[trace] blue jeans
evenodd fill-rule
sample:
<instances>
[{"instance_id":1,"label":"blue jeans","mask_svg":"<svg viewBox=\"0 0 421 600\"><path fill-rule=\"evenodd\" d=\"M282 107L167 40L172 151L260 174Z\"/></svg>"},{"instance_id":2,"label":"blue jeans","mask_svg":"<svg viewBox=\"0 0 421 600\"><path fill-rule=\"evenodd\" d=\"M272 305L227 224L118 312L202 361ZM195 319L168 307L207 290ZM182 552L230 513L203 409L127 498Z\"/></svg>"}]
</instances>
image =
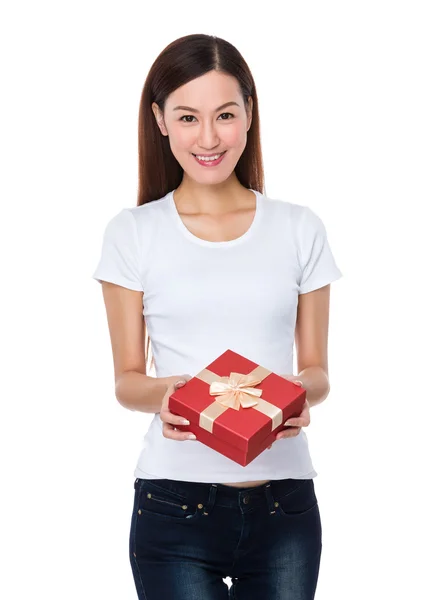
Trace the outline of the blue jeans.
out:
<instances>
[{"instance_id":1,"label":"blue jeans","mask_svg":"<svg viewBox=\"0 0 421 600\"><path fill-rule=\"evenodd\" d=\"M160 479L136 479L129 542L130 561L138 598L144 600L313 600L317 584L322 545L322 533L318 502L312 479L292 479L274 480L256 487L240 488L225 485ZM230 589L223 580L228 577L233 580Z\"/></svg>"}]
</instances>

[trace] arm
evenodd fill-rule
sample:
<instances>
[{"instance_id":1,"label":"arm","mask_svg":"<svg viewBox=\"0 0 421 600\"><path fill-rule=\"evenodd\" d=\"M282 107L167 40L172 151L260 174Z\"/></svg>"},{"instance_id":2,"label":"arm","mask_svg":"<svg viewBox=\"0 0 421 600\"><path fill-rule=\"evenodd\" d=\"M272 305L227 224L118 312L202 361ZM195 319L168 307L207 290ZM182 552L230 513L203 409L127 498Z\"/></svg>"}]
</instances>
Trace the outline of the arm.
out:
<instances>
[{"instance_id":1,"label":"arm","mask_svg":"<svg viewBox=\"0 0 421 600\"><path fill-rule=\"evenodd\" d=\"M301 380L307 392L307 397L310 407L321 403L328 396L330 389L328 374L328 332L329 318L330 284L313 291L299 295L295 336L295 340L297 352L297 363L298 373L297 378Z\"/></svg>"},{"instance_id":2,"label":"arm","mask_svg":"<svg viewBox=\"0 0 421 600\"><path fill-rule=\"evenodd\" d=\"M143 292L132 290L103 280L102 289L107 317L113 356L115 385L115 394L118 401L125 409L150 413L160 413L163 398L170 383L178 381L179 377L167 377L161 378L146 376L145 351L145 329L143 315Z\"/></svg>"}]
</instances>

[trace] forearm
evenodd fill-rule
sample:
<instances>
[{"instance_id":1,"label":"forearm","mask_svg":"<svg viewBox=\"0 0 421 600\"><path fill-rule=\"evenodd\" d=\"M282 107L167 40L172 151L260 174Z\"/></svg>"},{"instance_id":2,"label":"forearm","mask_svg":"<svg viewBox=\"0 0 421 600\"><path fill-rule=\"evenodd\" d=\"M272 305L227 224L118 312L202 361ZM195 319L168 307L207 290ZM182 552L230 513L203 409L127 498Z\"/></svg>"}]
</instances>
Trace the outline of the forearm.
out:
<instances>
[{"instance_id":1,"label":"forearm","mask_svg":"<svg viewBox=\"0 0 421 600\"><path fill-rule=\"evenodd\" d=\"M310 407L317 405L324 401L328 395L330 390L330 386L328 376L324 370L320 367L309 367L302 370L297 376L298 379L302 381L303 385L306 390L306 396L309 403Z\"/></svg>"},{"instance_id":2,"label":"forearm","mask_svg":"<svg viewBox=\"0 0 421 600\"><path fill-rule=\"evenodd\" d=\"M168 386L172 378L166 377L161 378L153 377L134 371L128 371L121 376L116 383L115 390L115 394L117 399L122 406L130 410L148 413L159 413L161 409L162 401Z\"/></svg>"}]
</instances>

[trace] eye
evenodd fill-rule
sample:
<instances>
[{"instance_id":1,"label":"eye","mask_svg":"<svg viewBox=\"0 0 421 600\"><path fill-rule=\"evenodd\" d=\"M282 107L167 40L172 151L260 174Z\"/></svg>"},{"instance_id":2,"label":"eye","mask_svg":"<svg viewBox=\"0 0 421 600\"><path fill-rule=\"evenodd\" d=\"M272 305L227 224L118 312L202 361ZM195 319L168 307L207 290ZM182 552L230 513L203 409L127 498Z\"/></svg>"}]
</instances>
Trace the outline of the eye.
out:
<instances>
[{"instance_id":1,"label":"eye","mask_svg":"<svg viewBox=\"0 0 421 600\"><path fill-rule=\"evenodd\" d=\"M188 122L193 122L191 121L186 121L183 119L187 119L191 118L195 119L196 118L192 115L184 115L178 120L180 120L187 123ZM227 113L221 113L221 115L219 116L228 115L233 118L235 116L231 113L225 112ZM229 118L227 119L221 119L224 120L230 120Z\"/></svg>"}]
</instances>

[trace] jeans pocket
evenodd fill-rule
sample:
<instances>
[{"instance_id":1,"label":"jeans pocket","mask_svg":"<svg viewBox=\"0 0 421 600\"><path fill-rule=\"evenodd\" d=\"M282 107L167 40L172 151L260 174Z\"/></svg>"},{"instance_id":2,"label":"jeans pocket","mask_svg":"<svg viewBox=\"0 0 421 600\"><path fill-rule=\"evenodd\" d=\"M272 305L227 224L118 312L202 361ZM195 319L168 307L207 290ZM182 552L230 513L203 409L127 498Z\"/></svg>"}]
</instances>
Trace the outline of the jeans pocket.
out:
<instances>
[{"instance_id":1,"label":"jeans pocket","mask_svg":"<svg viewBox=\"0 0 421 600\"><path fill-rule=\"evenodd\" d=\"M290 491L284 494L279 493L275 489L273 494L276 510L282 515L288 517L299 517L304 515L315 509L318 505L318 501L315 492L313 479L307 479L303 480L296 480L297 485Z\"/></svg>"},{"instance_id":2,"label":"jeans pocket","mask_svg":"<svg viewBox=\"0 0 421 600\"><path fill-rule=\"evenodd\" d=\"M198 507L188 496L188 494L182 495L164 487L153 483L149 480L143 480L139 490L139 496L137 505L138 509L138 518L145 516L170 521L190 521L200 516L201 512Z\"/></svg>"}]
</instances>

